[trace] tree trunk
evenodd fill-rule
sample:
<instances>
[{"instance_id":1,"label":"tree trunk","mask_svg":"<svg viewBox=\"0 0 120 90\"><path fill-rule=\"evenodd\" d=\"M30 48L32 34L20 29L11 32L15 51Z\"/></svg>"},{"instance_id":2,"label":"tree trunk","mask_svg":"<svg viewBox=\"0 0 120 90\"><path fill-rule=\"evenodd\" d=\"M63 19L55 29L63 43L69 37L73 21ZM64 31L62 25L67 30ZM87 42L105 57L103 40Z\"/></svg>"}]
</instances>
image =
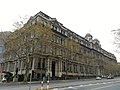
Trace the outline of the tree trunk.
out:
<instances>
[{"instance_id":1,"label":"tree trunk","mask_svg":"<svg viewBox=\"0 0 120 90\"><path fill-rule=\"evenodd\" d=\"M29 71L29 65L30 61L29 56L28 54L26 61L27 60L25 64L25 71L24 78L24 82L27 82L28 81Z\"/></svg>"},{"instance_id":2,"label":"tree trunk","mask_svg":"<svg viewBox=\"0 0 120 90\"><path fill-rule=\"evenodd\" d=\"M29 71L28 68L28 65L26 65L25 68L24 80L24 82L27 82L29 72L28 74Z\"/></svg>"}]
</instances>

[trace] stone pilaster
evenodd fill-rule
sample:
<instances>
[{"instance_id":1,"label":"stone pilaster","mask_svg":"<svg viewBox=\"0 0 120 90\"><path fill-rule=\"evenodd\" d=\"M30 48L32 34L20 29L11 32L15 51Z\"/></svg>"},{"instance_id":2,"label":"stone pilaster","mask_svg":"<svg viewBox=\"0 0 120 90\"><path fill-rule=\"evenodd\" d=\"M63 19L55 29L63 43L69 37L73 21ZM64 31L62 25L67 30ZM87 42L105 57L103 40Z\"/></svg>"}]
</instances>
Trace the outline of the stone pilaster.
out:
<instances>
[{"instance_id":1,"label":"stone pilaster","mask_svg":"<svg viewBox=\"0 0 120 90\"><path fill-rule=\"evenodd\" d=\"M41 63L40 68L42 69L43 58L41 58Z\"/></svg>"},{"instance_id":2,"label":"stone pilaster","mask_svg":"<svg viewBox=\"0 0 120 90\"><path fill-rule=\"evenodd\" d=\"M48 58L47 61L47 68L46 77L47 75L49 80L50 75L50 58Z\"/></svg>"},{"instance_id":3,"label":"stone pilaster","mask_svg":"<svg viewBox=\"0 0 120 90\"><path fill-rule=\"evenodd\" d=\"M62 61L60 59L59 64L59 77L63 76L62 75Z\"/></svg>"},{"instance_id":4,"label":"stone pilaster","mask_svg":"<svg viewBox=\"0 0 120 90\"><path fill-rule=\"evenodd\" d=\"M32 70L34 70L35 64L35 58L33 56L32 68Z\"/></svg>"},{"instance_id":5,"label":"stone pilaster","mask_svg":"<svg viewBox=\"0 0 120 90\"><path fill-rule=\"evenodd\" d=\"M16 73L17 63L17 61L13 61L15 62L14 67L14 72L13 76L15 76ZM17 80L17 78L15 77L13 78L13 82L16 82Z\"/></svg>"},{"instance_id":6,"label":"stone pilaster","mask_svg":"<svg viewBox=\"0 0 120 90\"><path fill-rule=\"evenodd\" d=\"M20 66L20 74L22 74L23 65L23 61L21 59Z\"/></svg>"},{"instance_id":7,"label":"stone pilaster","mask_svg":"<svg viewBox=\"0 0 120 90\"><path fill-rule=\"evenodd\" d=\"M10 68L10 62L8 62L7 65L7 72L9 72Z\"/></svg>"}]
</instances>

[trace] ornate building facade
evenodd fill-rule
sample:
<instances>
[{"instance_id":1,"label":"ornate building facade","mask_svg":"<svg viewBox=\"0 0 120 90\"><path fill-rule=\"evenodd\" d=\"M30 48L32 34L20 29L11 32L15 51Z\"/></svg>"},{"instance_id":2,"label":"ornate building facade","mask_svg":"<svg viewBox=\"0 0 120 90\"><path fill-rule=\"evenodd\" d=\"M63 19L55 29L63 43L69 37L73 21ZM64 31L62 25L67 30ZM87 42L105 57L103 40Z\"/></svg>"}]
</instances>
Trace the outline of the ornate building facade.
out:
<instances>
[{"instance_id":1,"label":"ornate building facade","mask_svg":"<svg viewBox=\"0 0 120 90\"><path fill-rule=\"evenodd\" d=\"M117 62L116 58L112 53L108 52L102 48L98 39L93 39L92 35L88 33L85 37L81 37L81 36L75 33L64 26L59 22L58 22L56 18L52 18L42 12L38 12L35 16L31 17L25 25L19 30L17 30L10 35L8 41L7 39L5 45L4 60L4 64L2 64L2 70L5 71L10 72L14 75L16 74L16 70L18 70L18 75L21 76L25 74L26 72L27 66L28 68L28 72L29 74L32 70L32 79L36 80L40 80L44 77L48 77L52 79L66 79L73 78L92 77L110 74L114 74L117 72L114 70L109 70L110 66L113 65L113 66L117 64Z\"/></svg>"}]
</instances>

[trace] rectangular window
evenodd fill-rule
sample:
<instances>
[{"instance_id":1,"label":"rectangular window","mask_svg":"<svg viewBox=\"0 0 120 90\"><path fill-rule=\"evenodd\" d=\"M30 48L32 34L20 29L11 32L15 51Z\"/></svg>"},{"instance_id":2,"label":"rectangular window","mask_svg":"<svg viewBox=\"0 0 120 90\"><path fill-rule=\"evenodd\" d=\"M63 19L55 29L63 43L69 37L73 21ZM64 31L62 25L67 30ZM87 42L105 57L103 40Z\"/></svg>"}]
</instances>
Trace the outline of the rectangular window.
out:
<instances>
[{"instance_id":1,"label":"rectangular window","mask_svg":"<svg viewBox=\"0 0 120 90\"><path fill-rule=\"evenodd\" d=\"M42 69L45 69L45 58L43 58L42 67Z\"/></svg>"},{"instance_id":2,"label":"rectangular window","mask_svg":"<svg viewBox=\"0 0 120 90\"><path fill-rule=\"evenodd\" d=\"M41 66L41 58L39 58L38 61L38 67L40 70Z\"/></svg>"},{"instance_id":3,"label":"rectangular window","mask_svg":"<svg viewBox=\"0 0 120 90\"><path fill-rule=\"evenodd\" d=\"M1 47L0 45L0 53L2 53L3 49L2 45Z\"/></svg>"},{"instance_id":4,"label":"rectangular window","mask_svg":"<svg viewBox=\"0 0 120 90\"><path fill-rule=\"evenodd\" d=\"M62 65L62 71L65 72L65 62L62 62L63 67Z\"/></svg>"}]
</instances>

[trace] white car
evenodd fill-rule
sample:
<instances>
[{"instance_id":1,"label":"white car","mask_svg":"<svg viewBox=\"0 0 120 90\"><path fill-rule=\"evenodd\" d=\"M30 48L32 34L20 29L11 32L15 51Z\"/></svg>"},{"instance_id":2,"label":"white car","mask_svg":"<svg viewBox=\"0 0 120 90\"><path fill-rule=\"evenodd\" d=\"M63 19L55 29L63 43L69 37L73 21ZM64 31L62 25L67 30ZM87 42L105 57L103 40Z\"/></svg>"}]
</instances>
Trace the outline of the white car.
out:
<instances>
[{"instance_id":1,"label":"white car","mask_svg":"<svg viewBox=\"0 0 120 90\"><path fill-rule=\"evenodd\" d=\"M96 77L96 80L101 80L101 77Z\"/></svg>"},{"instance_id":2,"label":"white car","mask_svg":"<svg viewBox=\"0 0 120 90\"><path fill-rule=\"evenodd\" d=\"M4 77L3 76L2 82L6 82L6 78Z\"/></svg>"}]
</instances>

